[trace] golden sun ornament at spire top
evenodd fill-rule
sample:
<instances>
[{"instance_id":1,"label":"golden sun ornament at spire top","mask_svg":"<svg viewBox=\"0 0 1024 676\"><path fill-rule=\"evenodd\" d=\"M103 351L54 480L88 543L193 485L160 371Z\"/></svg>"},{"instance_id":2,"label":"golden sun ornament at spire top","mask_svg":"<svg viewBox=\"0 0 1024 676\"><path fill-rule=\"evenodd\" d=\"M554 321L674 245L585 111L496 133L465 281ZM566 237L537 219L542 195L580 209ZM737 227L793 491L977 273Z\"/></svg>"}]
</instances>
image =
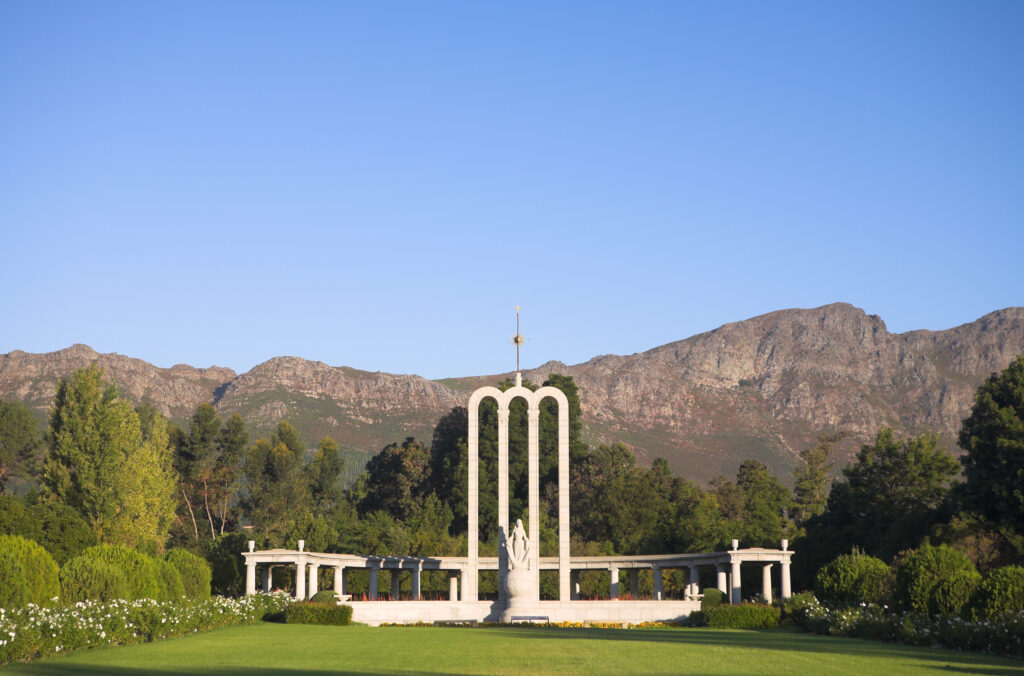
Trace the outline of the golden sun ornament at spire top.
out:
<instances>
[{"instance_id":1,"label":"golden sun ornament at spire top","mask_svg":"<svg viewBox=\"0 0 1024 676\"><path fill-rule=\"evenodd\" d=\"M516 306L516 333L512 338L512 342L516 347L516 372L518 373L520 369L519 367L520 357L520 347L525 341L525 337L520 333L519 326L519 318L520 306Z\"/></svg>"}]
</instances>

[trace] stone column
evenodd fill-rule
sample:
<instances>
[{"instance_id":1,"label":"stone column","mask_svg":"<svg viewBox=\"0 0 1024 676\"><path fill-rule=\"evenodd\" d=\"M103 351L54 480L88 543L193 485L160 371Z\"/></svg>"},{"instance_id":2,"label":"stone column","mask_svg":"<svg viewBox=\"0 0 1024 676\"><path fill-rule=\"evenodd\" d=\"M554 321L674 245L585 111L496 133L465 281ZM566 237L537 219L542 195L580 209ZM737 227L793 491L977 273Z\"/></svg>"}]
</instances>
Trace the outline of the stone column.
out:
<instances>
[{"instance_id":1,"label":"stone column","mask_svg":"<svg viewBox=\"0 0 1024 676\"><path fill-rule=\"evenodd\" d=\"M689 568L689 583L687 587L687 596L690 598L695 598L700 594L699 581L699 574L698 567L692 564Z\"/></svg>"},{"instance_id":2,"label":"stone column","mask_svg":"<svg viewBox=\"0 0 1024 676\"><path fill-rule=\"evenodd\" d=\"M467 461L467 567L463 572L463 596L465 600L477 601L478 542L479 534L478 509L479 460L478 456L479 416L479 405L482 395L476 396L479 390L470 397L468 413L467 446L468 450Z\"/></svg>"},{"instance_id":3,"label":"stone column","mask_svg":"<svg viewBox=\"0 0 1024 676\"><path fill-rule=\"evenodd\" d=\"M771 575L772 563L765 563L763 566L763 595L765 599L765 602L770 604L772 601L772 579Z\"/></svg>"},{"instance_id":4,"label":"stone column","mask_svg":"<svg viewBox=\"0 0 1024 676\"><path fill-rule=\"evenodd\" d=\"M783 600L789 599L791 595L790 560L787 558L780 563L780 595Z\"/></svg>"},{"instance_id":5,"label":"stone column","mask_svg":"<svg viewBox=\"0 0 1024 676\"><path fill-rule=\"evenodd\" d=\"M306 557L299 555L296 560L296 572L295 576L296 590L295 597L297 601L302 601L307 598L306 591Z\"/></svg>"},{"instance_id":6,"label":"stone column","mask_svg":"<svg viewBox=\"0 0 1024 676\"><path fill-rule=\"evenodd\" d=\"M579 570L572 570L570 576L570 600L580 600L580 584L579 580L580 572Z\"/></svg>"},{"instance_id":7,"label":"stone column","mask_svg":"<svg viewBox=\"0 0 1024 676\"><path fill-rule=\"evenodd\" d=\"M569 417L568 404L564 394L559 391L555 396L558 406L558 497L559 577L559 601L570 597L570 526L569 449ZM576 598L580 597L577 577L576 590Z\"/></svg>"},{"instance_id":8,"label":"stone column","mask_svg":"<svg viewBox=\"0 0 1024 676\"><path fill-rule=\"evenodd\" d=\"M499 530L498 551L498 600L505 600L505 591L501 582L508 574L509 569L508 552L503 541L510 535L509 510L509 418L510 414L506 401L500 401L498 413L498 447L497 470L498 504L498 521L497 525Z\"/></svg>"},{"instance_id":9,"label":"stone column","mask_svg":"<svg viewBox=\"0 0 1024 676\"><path fill-rule=\"evenodd\" d=\"M619 599L619 568L610 568L610 599L615 600Z\"/></svg>"},{"instance_id":10,"label":"stone column","mask_svg":"<svg viewBox=\"0 0 1024 676\"><path fill-rule=\"evenodd\" d=\"M345 566L334 566L334 590L339 596L345 594L344 575Z\"/></svg>"},{"instance_id":11,"label":"stone column","mask_svg":"<svg viewBox=\"0 0 1024 676\"><path fill-rule=\"evenodd\" d=\"M453 602L458 601L458 589L459 575L457 571L455 572L449 571L449 600Z\"/></svg>"},{"instance_id":12,"label":"stone column","mask_svg":"<svg viewBox=\"0 0 1024 676\"><path fill-rule=\"evenodd\" d=\"M539 410L536 406L536 401L532 401L528 412L528 475L530 568L534 581L535 601L539 599L539 499Z\"/></svg>"},{"instance_id":13,"label":"stone column","mask_svg":"<svg viewBox=\"0 0 1024 676\"><path fill-rule=\"evenodd\" d=\"M421 600L421 568L418 566L411 571L412 576L411 585L411 596L413 600Z\"/></svg>"},{"instance_id":14,"label":"stone column","mask_svg":"<svg viewBox=\"0 0 1024 676\"><path fill-rule=\"evenodd\" d=\"M663 586L662 569L660 566L656 566L652 569L653 575L653 584L654 598L659 601L663 599Z\"/></svg>"},{"instance_id":15,"label":"stone column","mask_svg":"<svg viewBox=\"0 0 1024 676\"><path fill-rule=\"evenodd\" d=\"M634 568L628 570L629 592L632 600L637 600L639 597L639 587L638 570Z\"/></svg>"},{"instance_id":16,"label":"stone column","mask_svg":"<svg viewBox=\"0 0 1024 676\"><path fill-rule=\"evenodd\" d=\"M737 559L733 559L731 562L731 603L737 605L742 602L741 571L741 562Z\"/></svg>"},{"instance_id":17,"label":"stone column","mask_svg":"<svg viewBox=\"0 0 1024 676\"><path fill-rule=\"evenodd\" d=\"M390 597L393 602L400 599L400 574L401 572L400 568L395 568L391 570L390 591Z\"/></svg>"},{"instance_id":18,"label":"stone column","mask_svg":"<svg viewBox=\"0 0 1024 676\"><path fill-rule=\"evenodd\" d=\"M368 567L369 577L368 592L367 596L369 600L374 601L378 600L378 567Z\"/></svg>"},{"instance_id":19,"label":"stone column","mask_svg":"<svg viewBox=\"0 0 1024 676\"><path fill-rule=\"evenodd\" d=\"M308 593L309 598L312 598L318 591L318 572L319 564L312 562L308 565L309 576Z\"/></svg>"},{"instance_id":20,"label":"stone column","mask_svg":"<svg viewBox=\"0 0 1024 676\"><path fill-rule=\"evenodd\" d=\"M263 591L268 593L272 591L272 571L275 566L268 565L264 567L263 574Z\"/></svg>"},{"instance_id":21,"label":"stone column","mask_svg":"<svg viewBox=\"0 0 1024 676\"><path fill-rule=\"evenodd\" d=\"M251 595L256 593L256 563L247 561L246 564L246 595Z\"/></svg>"},{"instance_id":22,"label":"stone column","mask_svg":"<svg viewBox=\"0 0 1024 676\"><path fill-rule=\"evenodd\" d=\"M728 594L728 573L724 564L720 563L716 565L717 575L717 589L724 594Z\"/></svg>"}]
</instances>

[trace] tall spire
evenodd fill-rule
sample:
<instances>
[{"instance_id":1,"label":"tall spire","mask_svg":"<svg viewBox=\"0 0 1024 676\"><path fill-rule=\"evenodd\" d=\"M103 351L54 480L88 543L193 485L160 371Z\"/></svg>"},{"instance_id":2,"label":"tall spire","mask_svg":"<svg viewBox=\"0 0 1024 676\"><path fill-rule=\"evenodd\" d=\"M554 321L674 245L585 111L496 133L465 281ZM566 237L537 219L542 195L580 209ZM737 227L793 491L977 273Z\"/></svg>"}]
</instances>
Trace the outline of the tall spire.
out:
<instances>
[{"instance_id":1,"label":"tall spire","mask_svg":"<svg viewBox=\"0 0 1024 676\"><path fill-rule=\"evenodd\" d=\"M520 332L519 320L520 306L516 306L516 332L512 339L512 343L516 346L516 384L519 385L521 381L520 368L520 346L524 343L525 339L523 335Z\"/></svg>"}]
</instances>

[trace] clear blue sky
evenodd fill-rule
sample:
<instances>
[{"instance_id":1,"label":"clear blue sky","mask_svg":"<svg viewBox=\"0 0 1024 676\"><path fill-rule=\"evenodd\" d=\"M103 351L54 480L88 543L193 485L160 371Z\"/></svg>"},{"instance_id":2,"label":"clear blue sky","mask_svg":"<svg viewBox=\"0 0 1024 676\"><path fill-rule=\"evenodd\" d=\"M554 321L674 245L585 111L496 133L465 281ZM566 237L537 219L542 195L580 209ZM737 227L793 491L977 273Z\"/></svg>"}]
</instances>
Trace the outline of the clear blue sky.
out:
<instances>
[{"instance_id":1,"label":"clear blue sky","mask_svg":"<svg viewBox=\"0 0 1024 676\"><path fill-rule=\"evenodd\" d=\"M847 301L883 317L891 331L949 328L1024 298L1024 2L514 2L58 2L6 0L0 8L0 351L48 352L79 342L156 363L229 366L241 372L275 355L296 355L337 365L438 377L500 372L513 368L514 305L523 305L524 366L555 359L574 364L599 354L636 352L771 310Z\"/></svg>"}]
</instances>

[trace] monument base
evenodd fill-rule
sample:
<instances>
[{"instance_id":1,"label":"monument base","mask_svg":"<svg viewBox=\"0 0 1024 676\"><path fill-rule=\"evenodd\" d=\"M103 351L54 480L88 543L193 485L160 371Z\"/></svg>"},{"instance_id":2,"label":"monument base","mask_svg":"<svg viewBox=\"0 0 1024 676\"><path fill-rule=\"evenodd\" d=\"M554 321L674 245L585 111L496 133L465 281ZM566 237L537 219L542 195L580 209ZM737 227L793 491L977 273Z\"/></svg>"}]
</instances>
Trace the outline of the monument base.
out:
<instances>
[{"instance_id":1,"label":"monument base","mask_svg":"<svg viewBox=\"0 0 1024 676\"><path fill-rule=\"evenodd\" d=\"M505 622L545 622L542 620L514 618L545 618L549 623L608 624L637 624L655 622L680 623L688 620L690 613L700 608L700 602L685 600L639 601L617 600L600 600L596 601L540 601L517 604L514 608L514 613L504 617L513 606L497 601L460 602L442 601L359 601L346 604L353 607L353 620L373 626L384 624L452 623L461 622L500 623Z\"/></svg>"}]
</instances>

